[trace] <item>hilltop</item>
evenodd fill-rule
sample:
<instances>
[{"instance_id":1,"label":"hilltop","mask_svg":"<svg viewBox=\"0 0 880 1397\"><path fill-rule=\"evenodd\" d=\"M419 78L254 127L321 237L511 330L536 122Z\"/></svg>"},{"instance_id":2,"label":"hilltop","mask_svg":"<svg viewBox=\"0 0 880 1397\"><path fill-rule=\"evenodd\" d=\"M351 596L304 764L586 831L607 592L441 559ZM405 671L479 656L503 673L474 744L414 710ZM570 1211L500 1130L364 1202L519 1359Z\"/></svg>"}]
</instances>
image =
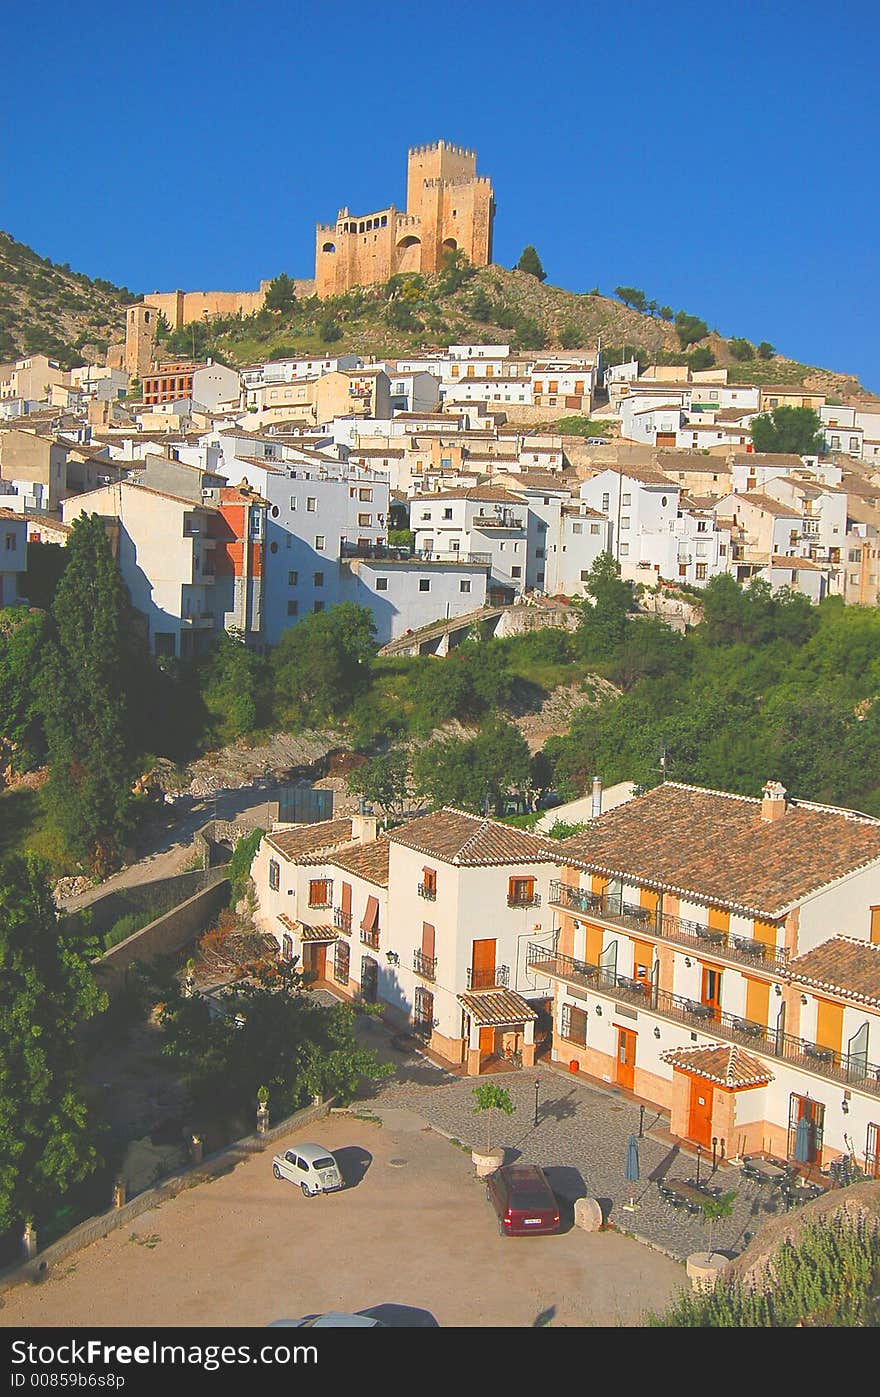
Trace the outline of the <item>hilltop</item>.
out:
<instances>
[{"instance_id":1,"label":"hilltop","mask_svg":"<svg viewBox=\"0 0 880 1397\"><path fill-rule=\"evenodd\" d=\"M266 358L327 352L401 357L455 343L509 343L523 351L595 349L599 337L611 363L636 352L645 363L686 364L693 350L708 350L714 363L731 368L731 379L742 383L795 384L843 399L871 396L855 376L800 363L779 354L742 363L733 356L729 341L713 330L683 351L673 324L629 307L597 292L580 294L543 284L527 273L494 265L480 269L453 269L452 274L398 276L385 285L353 290L346 295L321 301L314 297L296 303L289 312L262 312L254 316L216 320L209 325L183 328L168 343L173 352L200 351L239 366Z\"/></svg>"},{"instance_id":2,"label":"hilltop","mask_svg":"<svg viewBox=\"0 0 880 1397\"><path fill-rule=\"evenodd\" d=\"M73 271L68 264L57 265L0 230L0 362L27 354L43 353L59 361L64 369L103 359L109 343L124 336L124 306L140 298L126 288Z\"/></svg>"},{"instance_id":3,"label":"hilltop","mask_svg":"<svg viewBox=\"0 0 880 1397\"><path fill-rule=\"evenodd\" d=\"M382 285L359 289L323 302L314 297L296 302L288 312L267 311L187 326L164 339L163 348L170 353L212 357L237 366L267 358L335 352L353 352L378 358L407 356L459 342L508 343L523 351L595 349L599 336L609 362L637 354L644 363L685 364L694 351L731 370L732 382L799 385L844 400L872 397L855 376L804 364L779 354L742 361L734 357L729 341L713 330L683 351L674 324L594 291L582 295L542 283L529 274L495 265L480 269L455 264L439 276L401 275ZM109 344L124 334L124 307L140 298L128 289L53 262L0 231L0 361L43 351L66 367L103 360Z\"/></svg>"}]
</instances>

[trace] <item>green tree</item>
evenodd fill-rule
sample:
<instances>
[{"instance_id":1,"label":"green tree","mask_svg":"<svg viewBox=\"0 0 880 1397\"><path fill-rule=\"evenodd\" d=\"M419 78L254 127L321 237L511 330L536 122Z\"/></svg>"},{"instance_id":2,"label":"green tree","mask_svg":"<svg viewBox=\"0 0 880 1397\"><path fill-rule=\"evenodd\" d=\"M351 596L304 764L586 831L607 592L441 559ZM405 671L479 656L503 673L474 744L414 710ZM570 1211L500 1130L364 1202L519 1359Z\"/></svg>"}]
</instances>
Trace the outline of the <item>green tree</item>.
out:
<instances>
[{"instance_id":1,"label":"green tree","mask_svg":"<svg viewBox=\"0 0 880 1397\"><path fill-rule=\"evenodd\" d=\"M40 698L39 674L45 651L51 636L49 618L44 614L17 607L0 611L0 736L14 745L13 766L20 771L27 770L43 757L44 742Z\"/></svg>"},{"instance_id":2,"label":"green tree","mask_svg":"<svg viewBox=\"0 0 880 1397\"><path fill-rule=\"evenodd\" d=\"M708 1196L701 1202L701 1209L703 1220L708 1224L709 1236L708 1254L710 1262L714 1252L713 1245L715 1224L719 1221L730 1217L733 1213L733 1206L738 1195L736 1191L729 1191L716 1196Z\"/></svg>"},{"instance_id":3,"label":"green tree","mask_svg":"<svg viewBox=\"0 0 880 1397\"><path fill-rule=\"evenodd\" d=\"M665 305L659 308L659 315L664 321L671 322L673 319L674 315L672 307Z\"/></svg>"},{"instance_id":4,"label":"green tree","mask_svg":"<svg viewBox=\"0 0 880 1397\"><path fill-rule=\"evenodd\" d=\"M210 718L212 739L222 745L254 731L259 725L265 711L267 680L267 663L254 651L246 646L243 632L233 629L218 636L209 655L200 669L200 689L205 708Z\"/></svg>"},{"instance_id":5,"label":"green tree","mask_svg":"<svg viewBox=\"0 0 880 1397\"><path fill-rule=\"evenodd\" d=\"M776 352L772 344L766 341L761 341L757 347L757 353L759 358L763 360L768 360L774 357Z\"/></svg>"},{"instance_id":6,"label":"green tree","mask_svg":"<svg viewBox=\"0 0 880 1397\"><path fill-rule=\"evenodd\" d=\"M711 368L715 363L715 357L711 349L707 346L699 346L687 355L687 361L689 368L693 370L701 370Z\"/></svg>"},{"instance_id":7,"label":"green tree","mask_svg":"<svg viewBox=\"0 0 880 1397\"><path fill-rule=\"evenodd\" d=\"M705 321L682 310L675 315L675 328L682 349L686 349L691 345L704 338L708 335L708 327Z\"/></svg>"},{"instance_id":8,"label":"green tree","mask_svg":"<svg viewBox=\"0 0 880 1397\"><path fill-rule=\"evenodd\" d=\"M517 269L535 277L541 282L546 281L546 275L537 252L533 245L526 245L517 264Z\"/></svg>"},{"instance_id":9,"label":"green tree","mask_svg":"<svg viewBox=\"0 0 880 1397\"><path fill-rule=\"evenodd\" d=\"M739 361L749 361L754 359L755 351L753 346L746 338L736 337L728 340L728 348L733 357Z\"/></svg>"},{"instance_id":10,"label":"green tree","mask_svg":"<svg viewBox=\"0 0 880 1397\"><path fill-rule=\"evenodd\" d=\"M818 413L809 408L784 405L752 418L751 431L755 450L759 452L781 452L801 455L821 453L824 449L824 436L823 425Z\"/></svg>"},{"instance_id":11,"label":"green tree","mask_svg":"<svg viewBox=\"0 0 880 1397\"><path fill-rule=\"evenodd\" d=\"M516 727L498 717L485 723L479 735L474 739L442 738L427 744L416 752L413 762L413 783L417 792L426 796L434 806L453 805L478 813L499 812L506 798L514 791L528 791L531 786L530 756L527 743Z\"/></svg>"},{"instance_id":12,"label":"green tree","mask_svg":"<svg viewBox=\"0 0 880 1397\"><path fill-rule=\"evenodd\" d=\"M58 916L43 866L34 857L10 859L0 866L0 1233L30 1217L38 1222L99 1164L82 1073L79 1027L106 1006L106 997L97 987L89 959L98 948L72 934Z\"/></svg>"},{"instance_id":13,"label":"green tree","mask_svg":"<svg viewBox=\"0 0 880 1397\"><path fill-rule=\"evenodd\" d=\"M370 683L370 660L375 651L375 628L371 611L351 603L343 603L324 612L311 614L298 624L284 632L270 659L278 703L288 714L318 721L343 714Z\"/></svg>"},{"instance_id":14,"label":"green tree","mask_svg":"<svg viewBox=\"0 0 880 1397\"><path fill-rule=\"evenodd\" d=\"M508 1090L493 1083L485 1082L471 1090L476 1103L472 1113L486 1115L486 1154L491 1151L491 1132L492 1112L498 1112L509 1117L515 1112L516 1108L511 1098Z\"/></svg>"},{"instance_id":15,"label":"green tree","mask_svg":"<svg viewBox=\"0 0 880 1397\"><path fill-rule=\"evenodd\" d=\"M632 287L619 286L615 288L615 294L624 304L641 312L645 312L647 305L647 300L645 292L640 289Z\"/></svg>"},{"instance_id":16,"label":"green tree","mask_svg":"<svg viewBox=\"0 0 880 1397\"><path fill-rule=\"evenodd\" d=\"M101 877L117 865L131 822L131 777L125 682L130 663L130 603L101 518L94 514L76 519L68 543L68 563L56 593L53 609L56 638L49 651L40 681L49 756L48 798L53 817L70 851L88 860L94 872Z\"/></svg>"},{"instance_id":17,"label":"green tree","mask_svg":"<svg viewBox=\"0 0 880 1397\"><path fill-rule=\"evenodd\" d=\"M437 291L440 296L452 295L476 275L476 271L463 249L458 248L445 250L442 257L442 263L437 285Z\"/></svg>"},{"instance_id":18,"label":"green tree","mask_svg":"<svg viewBox=\"0 0 880 1397\"><path fill-rule=\"evenodd\" d=\"M296 303L295 286L291 278L286 273L282 273L271 281L267 289L264 303L265 309L285 314L292 311Z\"/></svg>"},{"instance_id":19,"label":"green tree","mask_svg":"<svg viewBox=\"0 0 880 1397\"><path fill-rule=\"evenodd\" d=\"M493 315L493 308L492 303L486 291L482 286L478 286L473 292L468 303L468 310L473 319L482 324L490 323Z\"/></svg>"},{"instance_id":20,"label":"green tree","mask_svg":"<svg viewBox=\"0 0 880 1397\"><path fill-rule=\"evenodd\" d=\"M319 337L323 343L330 343L338 341L342 338L342 330L336 319L331 316L326 316L319 321L318 330Z\"/></svg>"},{"instance_id":21,"label":"green tree","mask_svg":"<svg viewBox=\"0 0 880 1397\"><path fill-rule=\"evenodd\" d=\"M361 796L384 815L390 817L402 814L408 803L410 795L411 760L406 748L393 748L389 752L376 756L352 772L348 779L349 791Z\"/></svg>"},{"instance_id":22,"label":"green tree","mask_svg":"<svg viewBox=\"0 0 880 1397\"><path fill-rule=\"evenodd\" d=\"M629 615L636 609L633 585L621 579L619 563L607 552L596 557L584 585L588 598L575 603L579 612L577 636L581 652L589 657L609 657L626 636Z\"/></svg>"},{"instance_id":23,"label":"green tree","mask_svg":"<svg viewBox=\"0 0 880 1397\"><path fill-rule=\"evenodd\" d=\"M294 963L273 962L253 966L249 978L219 993L221 1015L213 1016L202 996L185 997L176 980L163 986L162 1052L180 1068L195 1102L207 1108L250 1113L260 1087L267 1087L274 1107L282 1116L306 1104L314 1095L335 1096L343 1102L351 1099L364 1079L380 1080L394 1070L378 1063L375 1053L359 1046L354 1033L355 1017L349 1005L322 1006L303 993L304 979Z\"/></svg>"}]
</instances>

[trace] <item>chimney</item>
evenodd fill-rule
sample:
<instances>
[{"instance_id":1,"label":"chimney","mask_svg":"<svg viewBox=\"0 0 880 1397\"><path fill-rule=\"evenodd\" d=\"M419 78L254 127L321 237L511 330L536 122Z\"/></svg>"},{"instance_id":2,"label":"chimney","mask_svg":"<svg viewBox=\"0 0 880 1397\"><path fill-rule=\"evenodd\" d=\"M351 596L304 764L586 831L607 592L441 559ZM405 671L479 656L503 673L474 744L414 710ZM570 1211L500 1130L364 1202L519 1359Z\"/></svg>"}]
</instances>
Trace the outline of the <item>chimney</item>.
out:
<instances>
[{"instance_id":1,"label":"chimney","mask_svg":"<svg viewBox=\"0 0 880 1397\"><path fill-rule=\"evenodd\" d=\"M787 803L786 799L787 793L785 788L780 782L771 780L764 784L762 791L761 819L765 822L773 822L781 818L785 815Z\"/></svg>"},{"instance_id":2,"label":"chimney","mask_svg":"<svg viewBox=\"0 0 880 1397\"><path fill-rule=\"evenodd\" d=\"M378 828L378 821L375 815L368 815L360 810L351 816L352 828L352 839L364 843L372 842L377 838Z\"/></svg>"},{"instance_id":3,"label":"chimney","mask_svg":"<svg viewBox=\"0 0 880 1397\"><path fill-rule=\"evenodd\" d=\"M592 782L592 802L591 817L595 818L601 815L602 811L602 801L603 787L601 778L595 775Z\"/></svg>"}]
</instances>

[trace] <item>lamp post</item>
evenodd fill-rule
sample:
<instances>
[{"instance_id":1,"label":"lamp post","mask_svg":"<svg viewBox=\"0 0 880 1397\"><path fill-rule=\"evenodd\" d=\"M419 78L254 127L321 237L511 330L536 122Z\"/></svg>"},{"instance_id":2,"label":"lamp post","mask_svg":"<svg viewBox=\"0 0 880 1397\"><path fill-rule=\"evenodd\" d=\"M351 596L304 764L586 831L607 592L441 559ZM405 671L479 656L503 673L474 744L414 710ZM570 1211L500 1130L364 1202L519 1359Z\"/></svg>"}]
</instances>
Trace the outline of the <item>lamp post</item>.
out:
<instances>
[{"instance_id":1,"label":"lamp post","mask_svg":"<svg viewBox=\"0 0 880 1397\"><path fill-rule=\"evenodd\" d=\"M696 1150L696 1185L699 1189L700 1183L701 1162L702 1154L702 1146L698 1143Z\"/></svg>"},{"instance_id":2,"label":"lamp post","mask_svg":"<svg viewBox=\"0 0 880 1397\"><path fill-rule=\"evenodd\" d=\"M537 1127L539 1120L539 1090L540 1082L537 1078L534 1083L535 1097L534 1126Z\"/></svg>"}]
</instances>

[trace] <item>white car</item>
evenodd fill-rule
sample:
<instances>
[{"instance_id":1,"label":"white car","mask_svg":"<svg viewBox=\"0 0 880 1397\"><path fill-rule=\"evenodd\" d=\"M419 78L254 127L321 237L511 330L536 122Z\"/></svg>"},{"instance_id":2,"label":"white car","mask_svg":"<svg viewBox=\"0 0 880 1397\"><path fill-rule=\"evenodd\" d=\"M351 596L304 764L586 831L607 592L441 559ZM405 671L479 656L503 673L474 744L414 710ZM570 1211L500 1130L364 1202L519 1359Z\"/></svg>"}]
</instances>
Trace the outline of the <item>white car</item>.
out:
<instances>
[{"instance_id":1,"label":"white car","mask_svg":"<svg viewBox=\"0 0 880 1397\"><path fill-rule=\"evenodd\" d=\"M332 1153L320 1145L313 1143L299 1143L273 1158L273 1175L279 1179L283 1178L299 1185L306 1197L343 1188L344 1182L338 1165Z\"/></svg>"}]
</instances>

